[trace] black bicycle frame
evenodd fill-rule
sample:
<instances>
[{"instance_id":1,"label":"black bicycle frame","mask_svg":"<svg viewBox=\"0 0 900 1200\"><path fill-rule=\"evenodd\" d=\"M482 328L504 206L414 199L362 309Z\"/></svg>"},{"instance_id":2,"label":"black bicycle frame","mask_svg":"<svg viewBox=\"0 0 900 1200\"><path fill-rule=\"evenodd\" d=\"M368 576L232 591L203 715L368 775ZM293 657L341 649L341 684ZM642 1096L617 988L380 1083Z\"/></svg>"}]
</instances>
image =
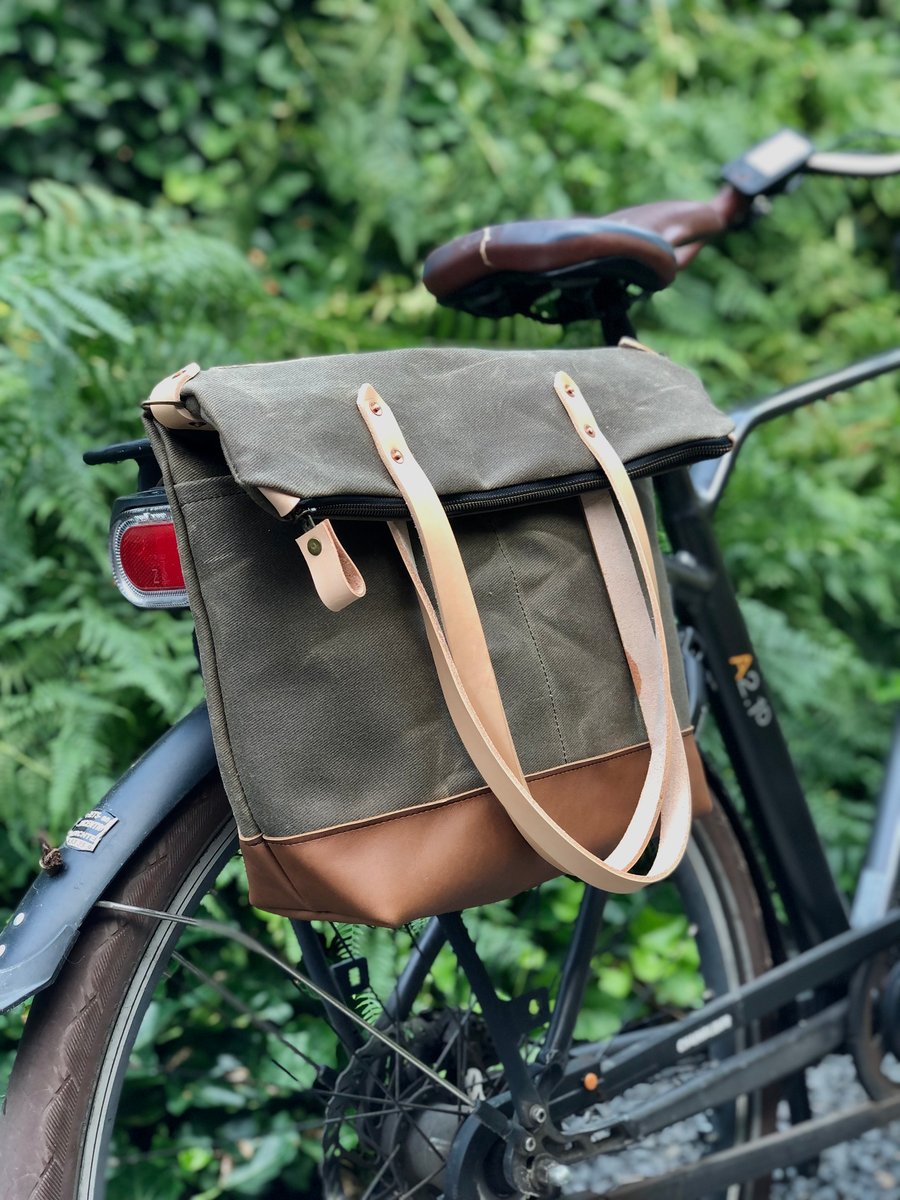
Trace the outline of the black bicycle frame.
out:
<instances>
[{"instance_id":1,"label":"black bicycle frame","mask_svg":"<svg viewBox=\"0 0 900 1200\"><path fill-rule=\"evenodd\" d=\"M889 910L900 879L900 721L897 729L851 920L829 865L776 715L713 529L713 516L733 469L735 456L752 430L765 421L900 368L900 348L771 396L735 412L736 451L722 459L663 475L656 480L663 521L674 551L673 594L679 623L694 629L701 646L707 674L709 701L746 804L746 813L772 881L784 905L797 949L804 950L882 919ZM585 917L576 924L561 978L559 994L565 1001L553 1024L544 1061L558 1060L568 1047L585 980L577 965L590 959L603 908L588 888L583 903Z\"/></svg>"},{"instance_id":2,"label":"black bicycle frame","mask_svg":"<svg viewBox=\"0 0 900 1200\"><path fill-rule=\"evenodd\" d=\"M697 631L706 664L710 704L743 795L749 818L800 948L816 945L845 931L850 924L846 905L829 868L810 810L798 779L714 533L712 518L734 466L734 459L750 432L763 422L886 373L900 368L900 348L791 388L735 412L736 450L724 460L660 477L657 482L663 521L677 559L683 568L673 586L677 618ZM872 921L884 915L896 887L900 846L891 822L900 804L900 772L892 773L882 793L867 857L870 880L875 867L880 884L877 906L873 898L866 906L866 917Z\"/></svg>"},{"instance_id":3,"label":"black bicycle frame","mask_svg":"<svg viewBox=\"0 0 900 1200\"><path fill-rule=\"evenodd\" d=\"M554 1120L590 1106L582 1081L588 1070L604 1081L594 1100L606 1099L679 1058L684 1040L709 1040L719 1027L736 1028L787 1006L801 993L819 991L821 1012L798 1027L793 1019L781 1033L721 1063L717 1069L640 1108L630 1126L609 1121L610 1149L619 1133L627 1140L703 1108L714 1091L718 1103L792 1075L843 1043L847 1029L846 981L863 962L897 940L900 912L892 908L900 875L900 720L897 728L852 917L831 871L783 735L713 530L713 515L733 468L735 456L754 427L781 414L900 368L900 348L779 393L735 413L736 450L725 459L666 474L656 481L663 521L674 550L673 591L678 622L695 630L706 670L709 701L744 798L746 813L771 882L784 905L795 956L631 1047L626 1039L600 1063L594 1046L571 1058L572 1036L601 919L604 896L587 887L560 977L557 1003L535 1070L550 1085ZM800 1163L828 1145L892 1119L900 1109L900 1098L832 1120L813 1122L802 1104L794 1115L798 1126L748 1149L695 1163L677 1182L687 1196L698 1196L735 1179L749 1179L782 1163ZM494 1101L526 1111L534 1089L510 1075L511 1093ZM464 1126L452 1160L464 1173L466 1148L480 1137L477 1117ZM517 1051L499 1038L497 1048L504 1063L510 1065ZM485 1016L495 1018L489 985L483 978ZM571 1162L597 1150L572 1144ZM661 1197L675 1176L660 1178ZM757 869L757 878L765 883L766 871ZM447 1195L461 1195L453 1182ZM835 990L830 1007L821 1007Z\"/></svg>"}]
</instances>

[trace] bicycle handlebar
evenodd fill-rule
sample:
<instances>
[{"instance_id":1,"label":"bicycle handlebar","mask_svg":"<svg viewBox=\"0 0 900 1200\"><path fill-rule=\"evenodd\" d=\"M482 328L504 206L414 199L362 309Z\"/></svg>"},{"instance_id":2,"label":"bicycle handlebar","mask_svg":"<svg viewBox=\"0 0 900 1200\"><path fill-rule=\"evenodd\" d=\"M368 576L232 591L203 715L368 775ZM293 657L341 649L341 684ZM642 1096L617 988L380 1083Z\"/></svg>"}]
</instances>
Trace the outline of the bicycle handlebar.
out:
<instances>
[{"instance_id":1,"label":"bicycle handlebar","mask_svg":"<svg viewBox=\"0 0 900 1200\"><path fill-rule=\"evenodd\" d=\"M811 154L803 170L810 173L839 176L876 178L900 174L900 153L880 154L851 151L824 151Z\"/></svg>"},{"instance_id":2,"label":"bicycle handlebar","mask_svg":"<svg viewBox=\"0 0 900 1200\"><path fill-rule=\"evenodd\" d=\"M806 173L844 177L877 178L900 174L900 153L874 153L854 151L812 151L803 156L802 146L796 158L780 176L777 169L773 178L775 186L770 189L758 188L743 185L747 176L735 172L733 168L744 162L751 164L756 151L784 135L802 144L803 139L787 130L754 148L724 170L727 182L707 205L695 205L698 216L694 229L688 230L689 236L671 239L680 272L692 261L711 237L739 223L752 208L757 197L782 191L789 179ZM705 209L712 219L703 217Z\"/></svg>"}]
</instances>

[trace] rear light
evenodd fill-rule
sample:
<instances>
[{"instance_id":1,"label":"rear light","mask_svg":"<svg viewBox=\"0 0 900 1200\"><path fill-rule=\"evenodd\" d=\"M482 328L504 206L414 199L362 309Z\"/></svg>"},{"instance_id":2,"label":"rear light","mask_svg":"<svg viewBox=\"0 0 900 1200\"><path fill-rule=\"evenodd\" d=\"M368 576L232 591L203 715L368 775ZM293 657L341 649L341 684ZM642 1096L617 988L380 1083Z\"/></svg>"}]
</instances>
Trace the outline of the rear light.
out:
<instances>
[{"instance_id":1,"label":"rear light","mask_svg":"<svg viewBox=\"0 0 900 1200\"><path fill-rule=\"evenodd\" d=\"M110 554L114 580L120 592L133 604L142 608L177 608L189 606L170 510L166 504L145 505L119 508L113 515L110 533Z\"/></svg>"}]
</instances>

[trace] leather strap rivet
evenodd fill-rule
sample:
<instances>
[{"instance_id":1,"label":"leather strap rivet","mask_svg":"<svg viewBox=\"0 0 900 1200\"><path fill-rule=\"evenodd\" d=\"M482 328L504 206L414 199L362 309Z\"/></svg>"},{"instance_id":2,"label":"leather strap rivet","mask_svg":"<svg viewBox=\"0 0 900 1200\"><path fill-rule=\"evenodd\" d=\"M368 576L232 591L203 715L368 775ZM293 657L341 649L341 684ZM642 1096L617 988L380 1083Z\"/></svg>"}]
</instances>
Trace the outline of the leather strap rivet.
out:
<instances>
[{"instance_id":1,"label":"leather strap rivet","mask_svg":"<svg viewBox=\"0 0 900 1200\"><path fill-rule=\"evenodd\" d=\"M395 448L391 450L390 455L391 459L396 463L401 463L404 461L404 457L401 451Z\"/></svg>"},{"instance_id":2,"label":"leather strap rivet","mask_svg":"<svg viewBox=\"0 0 900 1200\"><path fill-rule=\"evenodd\" d=\"M586 435L592 438L596 436L596 431L594 427L587 423L584 427L584 431Z\"/></svg>"},{"instance_id":3,"label":"leather strap rivet","mask_svg":"<svg viewBox=\"0 0 900 1200\"><path fill-rule=\"evenodd\" d=\"M306 548L309 554L313 556L318 556L322 551L322 544L318 539L312 538L306 542Z\"/></svg>"}]
</instances>

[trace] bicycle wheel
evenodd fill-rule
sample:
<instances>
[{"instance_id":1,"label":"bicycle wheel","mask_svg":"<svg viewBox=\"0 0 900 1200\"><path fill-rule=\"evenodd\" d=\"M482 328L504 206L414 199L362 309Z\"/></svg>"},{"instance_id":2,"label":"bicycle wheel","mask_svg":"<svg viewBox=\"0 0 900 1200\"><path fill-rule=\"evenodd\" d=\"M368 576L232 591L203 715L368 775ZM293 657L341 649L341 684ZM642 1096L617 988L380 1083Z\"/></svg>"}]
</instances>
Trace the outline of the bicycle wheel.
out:
<instances>
[{"instance_id":1,"label":"bicycle wheel","mask_svg":"<svg viewBox=\"0 0 900 1200\"><path fill-rule=\"evenodd\" d=\"M240 1194L266 1197L389 1200L442 1196L448 1148L466 1113L440 1086L441 1079L474 1100L503 1092L505 1085L483 1014L434 922L393 932L335 926L315 927L346 999L358 1013L432 1068L430 1079L371 1037L346 1050L317 1002L230 941L212 947L206 933L98 907L92 914L56 983L34 1001L9 1085L0 1132L5 1200L93 1200L146 1197L161 1200ZM636 898L615 898L595 956L601 988L592 981L576 1031L579 1052L596 1040L599 1054L618 1036L638 1037L648 1028L765 969L769 962L765 931L745 860L725 818L717 809L700 823L676 879ZM284 921L255 914L242 902L231 817L219 782L211 780L179 808L113 885L106 899L181 914L203 905L212 916L253 922L291 954ZM560 927L580 885L562 879L507 903L466 915L479 952L505 995L525 994L522 1054L536 1055L559 976ZM688 1140L715 1149L760 1135L767 1119L759 1096L750 1096L713 1115ZM669 931L668 954L682 973L668 992L634 957L634 926ZM495 1146L477 1169L485 1198L520 1195L503 1181ZM629 963L633 985L627 998L609 996L613 967ZM616 1157L616 1179L644 1171L626 1153ZM692 991L685 981L697 963L701 980ZM732 1188L728 1200L762 1193ZM572 1180L585 1186L585 1164Z\"/></svg>"}]
</instances>

